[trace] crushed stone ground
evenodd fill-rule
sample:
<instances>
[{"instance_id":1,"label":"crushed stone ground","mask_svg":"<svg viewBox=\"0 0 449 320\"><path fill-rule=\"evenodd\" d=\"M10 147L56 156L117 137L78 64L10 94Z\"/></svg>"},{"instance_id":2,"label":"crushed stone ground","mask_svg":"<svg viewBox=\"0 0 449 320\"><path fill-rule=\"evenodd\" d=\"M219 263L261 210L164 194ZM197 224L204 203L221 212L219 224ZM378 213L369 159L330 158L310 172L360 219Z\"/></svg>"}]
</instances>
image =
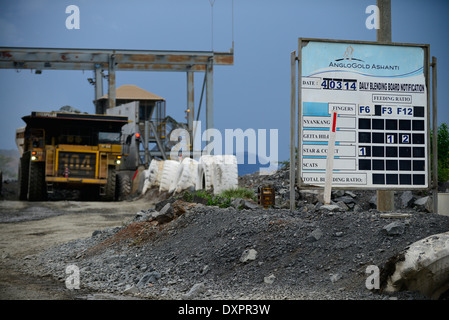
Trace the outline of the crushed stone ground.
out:
<instances>
[{"instance_id":1,"label":"crushed stone ground","mask_svg":"<svg viewBox=\"0 0 449 320\"><path fill-rule=\"evenodd\" d=\"M275 208L259 209L220 208L177 201L178 207L183 208L170 222L160 224L148 218L155 209L159 211L167 203L175 204L176 198L151 189L144 195L149 204L153 198L161 202L144 207L130 220L120 227L95 231L90 237L76 240L51 248L40 254L28 256L20 268L32 275L51 277L63 283L67 280L66 266L73 265L79 268L81 289L99 293L160 300L169 299L241 299L348 300L429 299L418 292L402 292L388 293L382 290L370 290L366 289L367 267L374 265L380 267L382 280L389 271L387 262L398 257L409 245L428 236L449 231L449 217L427 212L409 202L405 206L400 191L396 193L396 212L404 214L403 218L385 218L382 212L375 211L374 191L353 191L349 193L354 201L344 210L333 212L321 209L322 203L296 193L296 211L289 211L288 168L269 176L249 175L239 177L239 185L256 191L261 184L269 184L274 188L276 196ZM400 232L388 234L384 228L394 222L400 224ZM338 201L348 197L347 192L333 192L333 201ZM413 200L426 195L425 191L413 192ZM252 255L250 260L242 260L250 250Z\"/></svg>"},{"instance_id":2,"label":"crushed stone ground","mask_svg":"<svg viewBox=\"0 0 449 320\"><path fill-rule=\"evenodd\" d=\"M382 218L380 213L372 209L361 212L324 212L314 209L306 210L302 208L294 212L284 209L239 210L234 208L224 208L210 207L198 204L170 222L161 225L136 218L125 226L96 232L89 238L70 242L28 259L27 264L30 272L49 274L64 282L66 266L73 264L80 268L81 285L92 290L109 293L124 293L139 297L154 299L389 299L428 299L417 292L388 293L368 290L365 285L367 277L366 270L369 265L376 265L382 270L385 263L413 242L428 236L449 230L449 217L430 213L421 213L409 209L409 218L393 219ZM398 219L404 227L403 233L398 235L387 235L383 227ZM258 253L254 260L241 262L240 258L246 249L254 249ZM150 278L149 282L142 284L143 277ZM267 277L273 281L269 284L263 280ZM195 285L198 290L192 294L191 290Z\"/></svg>"}]
</instances>

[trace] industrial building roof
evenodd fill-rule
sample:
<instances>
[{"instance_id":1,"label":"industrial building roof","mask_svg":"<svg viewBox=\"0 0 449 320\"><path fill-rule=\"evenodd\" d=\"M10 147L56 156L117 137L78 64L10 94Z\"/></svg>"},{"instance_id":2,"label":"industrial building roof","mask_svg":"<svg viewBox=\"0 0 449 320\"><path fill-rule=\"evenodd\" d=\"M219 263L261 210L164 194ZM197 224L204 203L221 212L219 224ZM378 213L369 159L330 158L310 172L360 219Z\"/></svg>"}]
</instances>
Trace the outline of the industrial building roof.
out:
<instances>
[{"instance_id":1,"label":"industrial building roof","mask_svg":"<svg viewBox=\"0 0 449 320\"><path fill-rule=\"evenodd\" d=\"M138 101L145 100L160 101L165 99L157 95L143 89L135 85L122 85L116 89L116 100L133 100ZM99 100L104 99L108 99L108 93L99 98Z\"/></svg>"}]
</instances>

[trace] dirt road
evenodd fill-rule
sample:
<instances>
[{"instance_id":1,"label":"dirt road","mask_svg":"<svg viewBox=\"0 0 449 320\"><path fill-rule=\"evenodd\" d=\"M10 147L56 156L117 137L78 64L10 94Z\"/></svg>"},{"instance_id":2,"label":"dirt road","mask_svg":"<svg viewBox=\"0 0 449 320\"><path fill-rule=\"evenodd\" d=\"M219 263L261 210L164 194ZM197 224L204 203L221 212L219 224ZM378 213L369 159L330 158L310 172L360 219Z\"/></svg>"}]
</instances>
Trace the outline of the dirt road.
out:
<instances>
[{"instance_id":1,"label":"dirt road","mask_svg":"<svg viewBox=\"0 0 449 320\"><path fill-rule=\"evenodd\" d=\"M141 210L145 210L152 206L148 200L143 199L138 201L108 202L91 202L69 201L40 202L0 201L0 299L5 300L13 299L17 300L28 299L101 299L102 295L97 295L87 292L66 289L63 282L58 282L44 275L38 278L22 274L19 266L27 261L27 256L36 254L52 246L64 243L76 239L90 237L94 231L110 227L120 226ZM113 297L104 297L109 299Z\"/></svg>"}]
</instances>

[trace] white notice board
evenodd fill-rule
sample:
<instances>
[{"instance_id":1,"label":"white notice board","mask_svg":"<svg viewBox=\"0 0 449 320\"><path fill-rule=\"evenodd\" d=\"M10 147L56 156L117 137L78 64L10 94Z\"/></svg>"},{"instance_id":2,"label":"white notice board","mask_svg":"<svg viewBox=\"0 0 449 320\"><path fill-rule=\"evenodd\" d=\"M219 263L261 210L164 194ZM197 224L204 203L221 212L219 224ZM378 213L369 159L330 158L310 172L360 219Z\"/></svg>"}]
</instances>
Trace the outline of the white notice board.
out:
<instances>
[{"instance_id":1,"label":"white notice board","mask_svg":"<svg viewBox=\"0 0 449 320\"><path fill-rule=\"evenodd\" d=\"M361 189L427 189L429 185L429 138L428 77L427 73L428 45L384 44L369 42L354 42L300 38L299 43L299 53L301 75L299 109L300 115L299 134L300 150L299 165L303 185L324 186L328 142L332 110L338 113L336 139L334 156L333 187Z\"/></svg>"}]
</instances>

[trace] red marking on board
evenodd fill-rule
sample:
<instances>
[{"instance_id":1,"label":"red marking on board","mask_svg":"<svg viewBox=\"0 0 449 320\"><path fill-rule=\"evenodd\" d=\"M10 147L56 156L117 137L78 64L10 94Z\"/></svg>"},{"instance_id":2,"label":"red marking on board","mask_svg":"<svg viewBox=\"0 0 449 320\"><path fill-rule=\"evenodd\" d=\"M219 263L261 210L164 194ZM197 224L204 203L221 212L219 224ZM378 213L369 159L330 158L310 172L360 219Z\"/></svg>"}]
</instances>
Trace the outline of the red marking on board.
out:
<instances>
[{"instance_id":1,"label":"red marking on board","mask_svg":"<svg viewBox=\"0 0 449 320\"><path fill-rule=\"evenodd\" d=\"M10 53L5 51L6 52L2 52L2 58L11 58L12 56Z\"/></svg>"},{"instance_id":2,"label":"red marking on board","mask_svg":"<svg viewBox=\"0 0 449 320\"><path fill-rule=\"evenodd\" d=\"M336 126L337 114L335 111L333 114L332 130L332 132L335 132L336 130Z\"/></svg>"}]
</instances>

